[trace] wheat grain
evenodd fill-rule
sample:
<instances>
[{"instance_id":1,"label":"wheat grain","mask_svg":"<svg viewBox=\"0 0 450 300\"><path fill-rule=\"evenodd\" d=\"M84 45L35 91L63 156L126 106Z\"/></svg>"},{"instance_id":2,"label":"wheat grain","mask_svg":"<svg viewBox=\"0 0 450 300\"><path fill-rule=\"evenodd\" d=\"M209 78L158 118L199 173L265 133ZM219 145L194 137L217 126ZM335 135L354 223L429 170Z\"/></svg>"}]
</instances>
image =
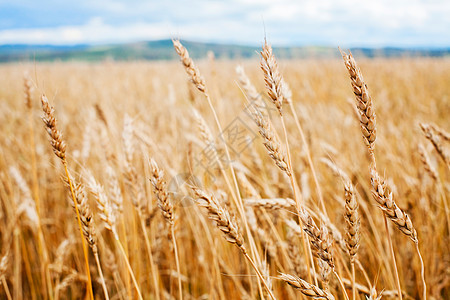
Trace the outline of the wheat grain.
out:
<instances>
[{"instance_id":1,"label":"wheat grain","mask_svg":"<svg viewBox=\"0 0 450 300\"><path fill-rule=\"evenodd\" d=\"M206 93L206 88L205 81L203 77L191 58L190 59L189 54L186 48L181 44L179 40L177 40L173 39L172 41L175 49L177 53L180 57L182 63L185 68L186 71L190 77L192 83L196 86L198 90L204 93Z\"/></svg>"},{"instance_id":2,"label":"wheat grain","mask_svg":"<svg viewBox=\"0 0 450 300\"><path fill-rule=\"evenodd\" d=\"M314 299L321 299L334 300L335 298L329 293L314 285L309 283L299 277L292 275L280 273L282 274L278 278L284 281L293 287L300 290L303 294Z\"/></svg>"},{"instance_id":3,"label":"wheat grain","mask_svg":"<svg viewBox=\"0 0 450 300\"><path fill-rule=\"evenodd\" d=\"M282 113L282 104L284 100L283 89L282 84L283 80L279 71L277 63L271 46L265 40L261 53L261 60L260 62L261 68L264 74L264 78L269 97L276 107L281 115Z\"/></svg>"},{"instance_id":4,"label":"wheat grain","mask_svg":"<svg viewBox=\"0 0 450 300\"><path fill-rule=\"evenodd\" d=\"M152 175L151 182L153 186L155 195L156 195L158 201L158 205L164 217L171 227L174 223L173 206L170 201L166 186L166 182L164 180L164 172L160 169L155 161L151 158L150 163L152 171Z\"/></svg>"},{"instance_id":5,"label":"wheat grain","mask_svg":"<svg viewBox=\"0 0 450 300\"><path fill-rule=\"evenodd\" d=\"M244 203L249 206L268 209L271 210L287 209L291 209L295 208L296 204L295 201L289 198L281 198L259 199L252 199L246 198L248 199L244 199Z\"/></svg>"},{"instance_id":6,"label":"wheat grain","mask_svg":"<svg viewBox=\"0 0 450 300\"><path fill-rule=\"evenodd\" d=\"M389 187L385 181L379 175L375 169L371 168L371 175L372 193L374 198L384 212L387 217L396 224L397 228L406 235L410 237L414 242L418 242L417 232L416 231L409 216L401 209L397 205L393 199L393 195Z\"/></svg>"},{"instance_id":7,"label":"wheat grain","mask_svg":"<svg viewBox=\"0 0 450 300\"><path fill-rule=\"evenodd\" d=\"M66 146L65 142L63 141L61 132L56 128L57 122L54 116L54 108L50 105L46 96L42 94L41 101L42 107L44 114L42 119L46 127L47 132L51 139L50 141L54 152L56 156L58 156L61 160L65 160L65 156Z\"/></svg>"},{"instance_id":8,"label":"wheat grain","mask_svg":"<svg viewBox=\"0 0 450 300\"><path fill-rule=\"evenodd\" d=\"M341 53L350 76L351 82L356 99L356 105L358 109L362 132L364 140L368 148L370 156L373 157L373 152L375 147L376 133L376 117L371 97L361 72L350 52L348 55L344 52ZM372 158L372 163L374 163L374 158Z\"/></svg>"},{"instance_id":9,"label":"wheat grain","mask_svg":"<svg viewBox=\"0 0 450 300\"><path fill-rule=\"evenodd\" d=\"M258 110L252 111L252 117L258 127L259 132L264 140L263 143L267 150L270 156L274 161L277 166L289 176L291 175L291 170L287 160L286 154L269 120L263 117L263 116Z\"/></svg>"},{"instance_id":10,"label":"wheat grain","mask_svg":"<svg viewBox=\"0 0 450 300\"><path fill-rule=\"evenodd\" d=\"M346 239L345 237L346 245L352 260L354 260L356 254L360 245L360 220L358 212L358 203L355 196L352 184L349 182L347 182L344 187L345 193L345 210L344 217L346 224Z\"/></svg>"},{"instance_id":11,"label":"wheat grain","mask_svg":"<svg viewBox=\"0 0 450 300\"><path fill-rule=\"evenodd\" d=\"M217 227L221 230L224 235L224 238L230 243L234 244L238 247L246 254L246 249L243 243L244 243L241 231L235 222L232 218L228 210L223 207L212 194L208 194L199 188L195 187L191 187L196 197L196 200L199 205L206 208L208 212L208 216L211 220L215 221Z\"/></svg>"}]
</instances>

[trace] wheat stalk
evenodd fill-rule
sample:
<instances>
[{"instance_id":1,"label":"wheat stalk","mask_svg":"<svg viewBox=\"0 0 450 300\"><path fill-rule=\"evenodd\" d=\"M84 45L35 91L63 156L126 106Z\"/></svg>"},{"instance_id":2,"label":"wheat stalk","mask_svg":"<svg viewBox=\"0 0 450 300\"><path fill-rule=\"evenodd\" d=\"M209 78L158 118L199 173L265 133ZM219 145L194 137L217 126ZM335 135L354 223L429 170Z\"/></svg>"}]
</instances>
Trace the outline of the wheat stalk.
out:
<instances>
[{"instance_id":1,"label":"wheat stalk","mask_svg":"<svg viewBox=\"0 0 450 300\"><path fill-rule=\"evenodd\" d=\"M25 180L19 170L14 166L9 167L9 173L13 178L16 184L20 191L20 197L21 201L18 204L16 210L17 217L20 217L22 214L25 215L32 224L32 229L38 229L40 225L40 220L37 211L35 203L32 198L30 190Z\"/></svg>"}]
</instances>

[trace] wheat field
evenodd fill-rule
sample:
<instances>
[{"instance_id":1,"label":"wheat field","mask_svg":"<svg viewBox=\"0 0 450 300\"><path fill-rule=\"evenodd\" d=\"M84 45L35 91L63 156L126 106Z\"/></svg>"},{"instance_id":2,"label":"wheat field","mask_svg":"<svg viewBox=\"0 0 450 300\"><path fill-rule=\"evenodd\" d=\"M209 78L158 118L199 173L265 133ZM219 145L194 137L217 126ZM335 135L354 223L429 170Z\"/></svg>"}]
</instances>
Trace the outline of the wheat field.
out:
<instances>
[{"instance_id":1,"label":"wheat field","mask_svg":"<svg viewBox=\"0 0 450 300\"><path fill-rule=\"evenodd\" d=\"M182 45L174 41L182 62L97 62L12 63L0 65L0 220L1 226L0 299L410 299L450 299L450 257L448 200L450 196L450 59L442 58L369 59L344 55L344 59L277 61L268 44L263 47L261 61L191 60Z\"/></svg>"}]
</instances>

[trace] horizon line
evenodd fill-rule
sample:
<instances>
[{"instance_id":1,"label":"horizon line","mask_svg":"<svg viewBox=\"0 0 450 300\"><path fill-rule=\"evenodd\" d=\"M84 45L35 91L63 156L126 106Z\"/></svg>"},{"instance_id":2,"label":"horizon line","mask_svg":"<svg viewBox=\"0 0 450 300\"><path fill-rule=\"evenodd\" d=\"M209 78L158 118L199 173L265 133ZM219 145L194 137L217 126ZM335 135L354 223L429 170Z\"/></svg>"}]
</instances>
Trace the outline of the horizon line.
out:
<instances>
[{"instance_id":1,"label":"horizon line","mask_svg":"<svg viewBox=\"0 0 450 300\"><path fill-rule=\"evenodd\" d=\"M445 46L439 45L397 45L393 44L379 45L359 45L355 44L351 45L335 45L320 43L307 43L301 44L295 43L291 44L281 43L271 43L272 47L277 48L301 48L314 47L333 48L338 47L364 49L437 49L449 49L450 45ZM168 37L169 38L165 38L130 41L117 41L93 43L92 42L68 43L55 43L51 42L45 43L23 42L15 43L0 43L0 47L9 46L29 46L31 47L35 46L72 47L78 47L82 46L86 47L91 46L91 47L100 46L110 46L157 42L170 41L173 39ZM249 47L260 47L261 45L243 43L230 41L230 42L197 39L188 39L180 38L181 41L189 43L209 44L214 45Z\"/></svg>"}]
</instances>

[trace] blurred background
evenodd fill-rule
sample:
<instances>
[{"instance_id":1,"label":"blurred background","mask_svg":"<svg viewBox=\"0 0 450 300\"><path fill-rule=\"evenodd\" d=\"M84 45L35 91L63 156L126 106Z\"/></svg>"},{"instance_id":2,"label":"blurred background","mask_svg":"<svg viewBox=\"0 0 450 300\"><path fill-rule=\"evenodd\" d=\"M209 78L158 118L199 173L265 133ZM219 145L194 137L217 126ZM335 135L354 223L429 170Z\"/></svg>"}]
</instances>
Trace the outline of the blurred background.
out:
<instances>
[{"instance_id":1,"label":"blurred background","mask_svg":"<svg viewBox=\"0 0 450 300\"><path fill-rule=\"evenodd\" d=\"M60 300L71 299L108 299L136 299L140 290L144 299L180 299L179 290L186 300L221 299L268 299L268 293L262 291L251 266L258 268L277 299L307 299L279 278L281 271L317 285L302 292L320 291L333 294L326 299L342 299L358 289L358 300L375 299L398 299L399 289L405 300L423 299L422 274L428 286L428 300L450 299L450 107L450 0L251 0L211 1L0 0L0 215L0 299ZM215 196L237 225L229 229L212 225L198 207L180 199L192 195L186 178ZM373 141L376 132L376 171L385 178L397 204L395 214L408 216L415 226L413 232L395 218L390 231L378 204L392 217L392 209L371 194L381 192L377 177L367 168L373 164L362 135ZM298 197L316 224L313 228L318 249L309 251L292 200ZM221 232L242 230L245 246L256 262L248 264L237 247L224 240ZM259 51L266 38L273 45L280 75L274 68L261 70ZM150 181L164 181L149 161L155 158L168 184L169 197L158 201ZM183 67L170 39L180 38L199 70L186 63ZM59 129L68 148L63 166L51 148L63 148ZM363 78L350 57L341 58L337 47L352 51ZM69 172L76 185L76 196L63 182ZM77 201L82 215L81 233L72 204ZM165 218L172 215L169 203L173 203L174 227ZM47 120L45 129L42 119L42 98ZM325 257L313 257L320 249L328 251ZM92 251L82 248L86 237ZM356 261L347 254L358 249ZM55 111L46 107L44 93ZM282 106L283 119L273 101ZM411 242L416 229L419 243ZM225 239L238 243L230 233ZM337 276L345 282L342 289ZM273 85L278 95L273 99Z\"/></svg>"},{"instance_id":2,"label":"blurred background","mask_svg":"<svg viewBox=\"0 0 450 300\"><path fill-rule=\"evenodd\" d=\"M281 58L290 58L335 56L337 46L358 49L366 56L408 56L415 55L440 56L449 54L450 40L450 1L440 0L386 0L361 2L357 0L291 1L249 0L211 1L184 0L168 1L103 1L58 1L54 0L20 1L0 1L0 61L29 59L44 60L60 59L65 60L77 59L94 60L109 58L117 60L144 59L169 59L175 57L173 51L165 51L172 45L168 39L176 38L195 43L188 44L193 56L204 56L209 49L219 57L235 58L256 56L255 50L266 36L273 45L280 48L278 52Z\"/></svg>"}]
</instances>

